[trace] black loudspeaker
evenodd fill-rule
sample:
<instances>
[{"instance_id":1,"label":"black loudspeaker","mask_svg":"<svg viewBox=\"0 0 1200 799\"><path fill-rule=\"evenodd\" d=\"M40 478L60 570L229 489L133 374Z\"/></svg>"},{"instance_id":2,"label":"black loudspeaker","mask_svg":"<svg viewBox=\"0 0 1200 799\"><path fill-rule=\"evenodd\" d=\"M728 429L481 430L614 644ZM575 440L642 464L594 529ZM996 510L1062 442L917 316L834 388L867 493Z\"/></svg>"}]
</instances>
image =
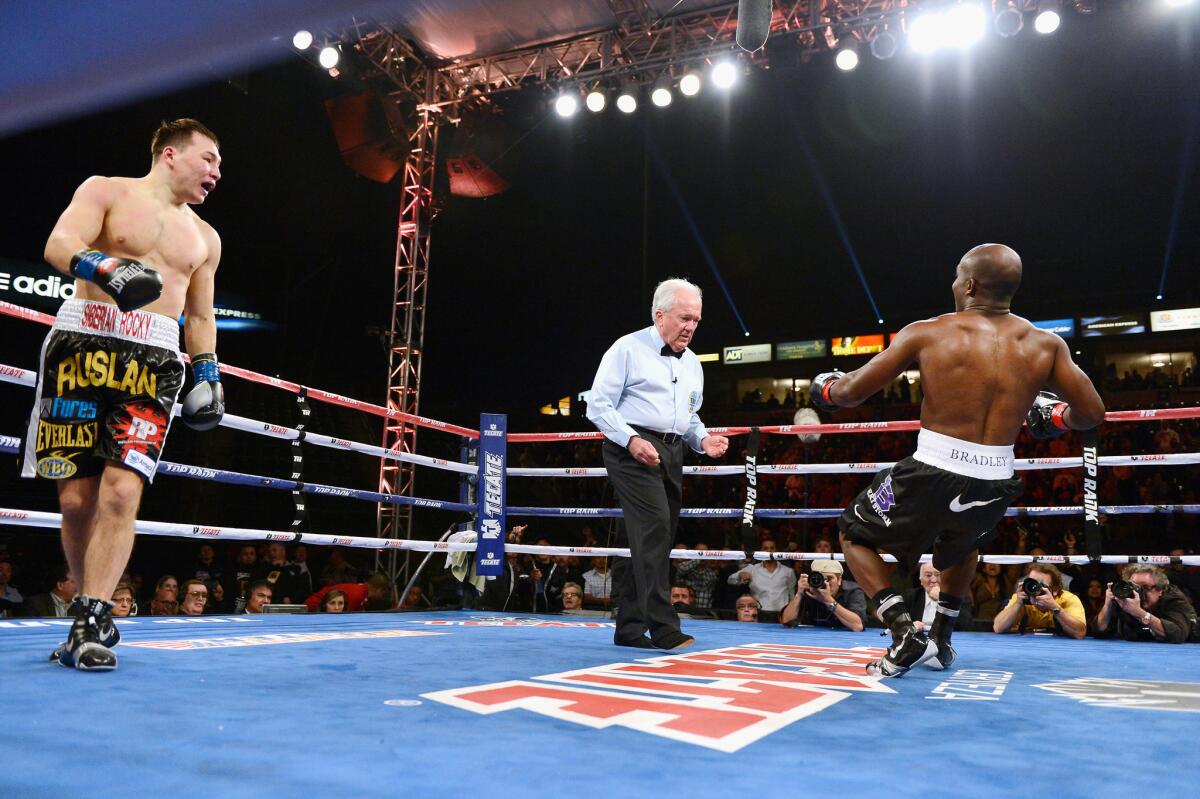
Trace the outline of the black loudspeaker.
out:
<instances>
[{"instance_id":1,"label":"black loudspeaker","mask_svg":"<svg viewBox=\"0 0 1200 799\"><path fill-rule=\"evenodd\" d=\"M402 119L402 112L391 102L371 91L336 97L324 101L342 159L356 173L376 182L388 183L403 166L406 153L407 135Z\"/></svg>"}]
</instances>

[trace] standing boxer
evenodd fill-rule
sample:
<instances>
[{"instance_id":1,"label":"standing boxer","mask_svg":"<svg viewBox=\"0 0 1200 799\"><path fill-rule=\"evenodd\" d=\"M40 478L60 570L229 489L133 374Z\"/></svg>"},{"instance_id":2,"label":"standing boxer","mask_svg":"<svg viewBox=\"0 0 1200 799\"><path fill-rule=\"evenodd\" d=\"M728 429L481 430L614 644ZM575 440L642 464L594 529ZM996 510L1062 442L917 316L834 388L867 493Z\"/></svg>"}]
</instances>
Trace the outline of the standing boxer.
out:
<instances>
[{"instance_id":1,"label":"standing boxer","mask_svg":"<svg viewBox=\"0 0 1200 799\"><path fill-rule=\"evenodd\" d=\"M182 416L188 425L206 431L218 423L225 409L217 362L213 288L222 245L216 232L187 206L203 203L221 177L217 137L196 119L165 121L152 136L150 173L141 178L93 176L80 185L51 233L43 256L53 267L76 278L74 298L64 303L42 348L37 394L24 447L23 476L57 479L64 552L80 592L72 604L74 620L66 641L50 657L65 666L85 670L113 670L118 662L110 649L120 638L112 619L110 598L132 550L135 522L144 482L152 481L185 373L179 351L179 315L185 313L184 337L192 362L194 386L183 403Z\"/></svg>"},{"instance_id":2,"label":"standing boxer","mask_svg":"<svg viewBox=\"0 0 1200 799\"><path fill-rule=\"evenodd\" d=\"M1102 421L1105 407L1088 377L1074 364L1064 340L1011 313L1010 304L1021 281L1022 265L1017 253L1004 245L988 244L972 248L959 262L952 288L956 312L905 326L888 347L857 371L818 374L809 389L814 404L827 411L859 405L915 362L920 368L923 397L917 452L878 474L838 519L843 550L852 572L874 601L880 619L890 627L894 639L885 656L868 670L884 677L899 676L925 660L932 668L948 668L956 655L949 638L976 569L979 548L990 541L1006 509L1022 490L1022 480L1013 476L1013 445L1024 421L1035 438L1051 438L1067 431L1092 429ZM901 596L890 587L888 569L876 550L885 549L911 572L918 557L932 545L933 566L941 571L939 605L927 638L917 632Z\"/></svg>"}]
</instances>

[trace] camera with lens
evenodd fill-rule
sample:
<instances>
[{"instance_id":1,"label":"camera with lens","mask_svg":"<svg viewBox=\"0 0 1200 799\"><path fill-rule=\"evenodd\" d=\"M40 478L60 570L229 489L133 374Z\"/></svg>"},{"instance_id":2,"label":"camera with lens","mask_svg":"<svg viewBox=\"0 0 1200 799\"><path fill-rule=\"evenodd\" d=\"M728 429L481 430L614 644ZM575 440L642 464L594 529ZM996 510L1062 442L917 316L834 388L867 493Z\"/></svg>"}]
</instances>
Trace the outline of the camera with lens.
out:
<instances>
[{"instance_id":1,"label":"camera with lens","mask_svg":"<svg viewBox=\"0 0 1200 799\"><path fill-rule=\"evenodd\" d=\"M809 586L815 590L819 590L826 587L826 578L824 574L818 571L814 571L808 574L808 580Z\"/></svg>"},{"instance_id":2,"label":"camera with lens","mask_svg":"<svg viewBox=\"0 0 1200 799\"><path fill-rule=\"evenodd\" d=\"M1138 595L1140 590L1139 585L1130 581L1122 580L1117 580L1111 584L1111 590L1114 597L1121 599L1131 599Z\"/></svg>"},{"instance_id":3,"label":"camera with lens","mask_svg":"<svg viewBox=\"0 0 1200 799\"><path fill-rule=\"evenodd\" d=\"M1021 583L1021 591L1026 594L1029 598L1026 602L1031 604L1033 596L1034 598L1046 590L1046 586L1034 577L1025 577Z\"/></svg>"}]
</instances>

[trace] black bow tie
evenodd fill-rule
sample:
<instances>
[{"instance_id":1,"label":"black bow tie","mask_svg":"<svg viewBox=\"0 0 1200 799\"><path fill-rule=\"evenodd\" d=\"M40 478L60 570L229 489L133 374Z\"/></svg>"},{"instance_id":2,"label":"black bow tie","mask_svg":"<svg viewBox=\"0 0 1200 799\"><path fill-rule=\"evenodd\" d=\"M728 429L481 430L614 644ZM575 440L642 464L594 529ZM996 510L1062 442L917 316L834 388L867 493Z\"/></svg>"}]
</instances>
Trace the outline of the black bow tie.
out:
<instances>
[{"instance_id":1,"label":"black bow tie","mask_svg":"<svg viewBox=\"0 0 1200 799\"><path fill-rule=\"evenodd\" d=\"M660 351L660 355L673 357L677 359L681 359L683 355L683 351L676 352L668 345L665 344Z\"/></svg>"}]
</instances>

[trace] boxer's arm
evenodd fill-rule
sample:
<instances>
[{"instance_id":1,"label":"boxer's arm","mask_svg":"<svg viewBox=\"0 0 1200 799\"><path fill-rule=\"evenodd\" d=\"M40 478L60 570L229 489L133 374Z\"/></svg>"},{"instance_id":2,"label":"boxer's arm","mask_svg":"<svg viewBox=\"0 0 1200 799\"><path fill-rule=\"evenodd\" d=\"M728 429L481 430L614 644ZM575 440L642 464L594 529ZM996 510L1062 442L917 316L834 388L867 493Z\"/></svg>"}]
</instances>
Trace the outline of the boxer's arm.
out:
<instances>
[{"instance_id":1,"label":"boxer's arm","mask_svg":"<svg viewBox=\"0 0 1200 799\"><path fill-rule=\"evenodd\" d=\"M1072 430L1087 430L1095 427L1103 421L1105 409L1103 402L1087 375L1074 363L1065 340L1055 334L1047 333L1054 340L1055 358L1048 385L1069 407L1063 415L1063 420Z\"/></svg>"},{"instance_id":2,"label":"boxer's arm","mask_svg":"<svg viewBox=\"0 0 1200 799\"><path fill-rule=\"evenodd\" d=\"M116 192L112 181L107 177L95 176L87 180L77 188L70 203L58 219L47 241L44 252L45 261L63 274L73 277L70 268L73 256L81 250L89 248L102 234L105 216L113 204Z\"/></svg>"},{"instance_id":3,"label":"boxer's arm","mask_svg":"<svg viewBox=\"0 0 1200 799\"><path fill-rule=\"evenodd\" d=\"M916 360L919 353L923 331L931 323L926 321L912 323L901 330L886 349L871 359L868 363L838 379L830 389L829 398L840 407L856 407L875 393L889 385Z\"/></svg>"},{"instance_id":4,"label":"boxer's arm","mask_svg":"<svg viewBox=\"0 0 1200 799\"><path fill-rule=\"evenodd\" d=\"M221 241L215 232L209 227L205 236L209 249L209 258L192 273L186 294L184 336L186 349L189 354L207 353L216 352L216 325L213 307L214 303L215 277L221 254Z\"/></svg>"}]
</instances>

